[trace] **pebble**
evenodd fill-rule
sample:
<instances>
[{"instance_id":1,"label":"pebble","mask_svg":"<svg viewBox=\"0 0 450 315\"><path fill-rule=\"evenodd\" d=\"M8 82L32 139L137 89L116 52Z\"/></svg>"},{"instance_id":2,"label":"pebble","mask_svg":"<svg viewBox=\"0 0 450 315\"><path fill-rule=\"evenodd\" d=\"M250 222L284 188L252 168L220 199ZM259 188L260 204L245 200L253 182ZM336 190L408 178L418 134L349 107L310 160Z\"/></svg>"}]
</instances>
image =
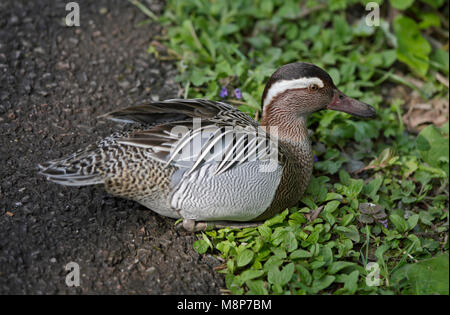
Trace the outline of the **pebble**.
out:
<instances>
[{"instance_id":1,"label":"pebble","mask_svg":"<svg viewBox=\"0 0 450 315\"><path fill-rule=\"evenodd\" d=\"M118 83L120 87L124 89L128 89L130 86L131 85L129 81L123 80L125 81L121 81Z\"/></svg>"},{"instance_id":2,"label":"pebble","mask_svg":"<svg viewBox=\"0 0 450 315\"><path fill-rule=\"evenodd\" d=\"M65 70L70 69L70 65L69 63L59 62L58 62L56 66L57 69L60 70Z\"/></svg>"},{"instance_id":3,"label":"pebble","mask_svg":"<svg viewBox=\"0 0 450 315\"><path fill-rule=\"evenodd\" d=\"M43 48L41 47L36 47L33 51L40 54L45 54L45 52Z\"/></svg>"},{"instance_id":4,"label":"pebble","mask_svg":"<svg viewBox=\"0 0 450 315\"><path fill-rule=\"evenodd\" d=\"M9 20L9 24L12 25L17 25L19 22L19 18L17 16L13 15Z\"/></svg>"},{"instance_id":5,"label":"pebble","mask_svg":"<svg viewBox=\"0 0 450 315\"><path fill-rule=\"evenodd\" d=\"M69 40L69 42L75 45L78 45L79 41L78 39L74 37L71 37L67 40Z\"/></svg>"},{"instance_id":6,"label":"pebble","mask_svg":"<svg viewBox=\"0 0 450 315\"><path fill-rule=\"evenodd\" d=\"M146 270L147 273L153 273L156 269L156 268L152 266L153 267L150 267L147 269Z\"/></svg>"}]
</instances>

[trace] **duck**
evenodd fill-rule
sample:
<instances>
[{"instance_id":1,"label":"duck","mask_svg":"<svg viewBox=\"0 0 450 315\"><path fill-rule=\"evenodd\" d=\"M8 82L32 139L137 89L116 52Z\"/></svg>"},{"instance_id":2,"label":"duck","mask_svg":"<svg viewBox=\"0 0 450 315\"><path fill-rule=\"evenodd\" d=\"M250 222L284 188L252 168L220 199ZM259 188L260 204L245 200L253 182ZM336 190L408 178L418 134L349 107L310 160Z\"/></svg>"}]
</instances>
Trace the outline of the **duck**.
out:
<instances>
[{"instance_id":1,"label":"duck","mask_svg":"<svg viewBox=\"0 0 450 315\"><path fill-rule=\"evenodd\" d=\"M225 102L202 99L175 99L147 102L110 112L100 117L121 123L124 128L66 157L39 164L40 173L50 181L67 186L103 185L107 192L114 196L133 200L161 215L182 221L182 226L188 231L194 232L219 227L245 227L259 224L288 208L298 205L312 175L314 161L311 142L307 126L307 120L310 114L323 110L336 110L362 118L374 118L377 114L373 107L346 95L339 90L328 73L316 65L305 62L294 62L282 66L275 71L268 80L261 98L262 117L259 123L245 113Z\"/></svg>"}]
</instances>

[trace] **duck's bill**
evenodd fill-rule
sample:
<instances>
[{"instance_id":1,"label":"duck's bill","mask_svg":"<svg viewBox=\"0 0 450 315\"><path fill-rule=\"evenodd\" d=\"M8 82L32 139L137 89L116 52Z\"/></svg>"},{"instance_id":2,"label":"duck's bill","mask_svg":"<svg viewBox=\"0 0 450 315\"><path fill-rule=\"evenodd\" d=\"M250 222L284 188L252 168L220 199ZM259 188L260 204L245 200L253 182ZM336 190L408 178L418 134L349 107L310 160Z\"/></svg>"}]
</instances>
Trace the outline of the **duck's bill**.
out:
<instances>
[{"instance_id":1,"label":"duck's bill","mask_svg":"<svg viewBox=\"0 0 450 315\"><path fill-rule=\"evenodd\" d=\"M327 110L328 109L345 112L346 113L360 117L367 118L373 118L376 116L376 112L374 108L367 104L354 99L347 96L338 90L336 89L334 92L333 101L327 106Z\"/></svg>"}]
</instances>

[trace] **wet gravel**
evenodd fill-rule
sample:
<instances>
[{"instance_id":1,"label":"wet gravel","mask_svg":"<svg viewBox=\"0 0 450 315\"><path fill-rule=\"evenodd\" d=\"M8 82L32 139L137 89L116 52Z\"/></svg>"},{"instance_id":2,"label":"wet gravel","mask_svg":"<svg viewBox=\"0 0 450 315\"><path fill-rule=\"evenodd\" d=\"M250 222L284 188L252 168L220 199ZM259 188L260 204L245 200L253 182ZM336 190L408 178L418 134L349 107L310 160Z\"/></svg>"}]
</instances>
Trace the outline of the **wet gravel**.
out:
<instances>
[{"instance_id":1,"label":"wet gravel","mask_svg":"<svg viewBox=\"0 0 450 315\"><path fill-rule=\"evenodd\" d=\"M115 125L95 118L114 109L135 104L145 99L164 99L177 97L178 88L174 80L176 70L173 64L159 61L145 51L149 43L163 32L161 27L152 23L136 26L147 17L127 1L80 0L80 27L67 27L64 23L66 1L43 1L9 0L0 2L0 262L0 294L218 294L224 285L223 278L213 270L220 262L208 255L198 255L191 247L197 236L174 228L174 220L162 217L133 202L108 196L100 187L65 187L48 182L37 174L37 163L64 156L111 133ZM67 272L64 268L68 262L76 262L80 267L80 287L68 287L65 282ZM153 0L149 7L157 14L162 11L162 4Z\"/></svg>"}]
</instances>

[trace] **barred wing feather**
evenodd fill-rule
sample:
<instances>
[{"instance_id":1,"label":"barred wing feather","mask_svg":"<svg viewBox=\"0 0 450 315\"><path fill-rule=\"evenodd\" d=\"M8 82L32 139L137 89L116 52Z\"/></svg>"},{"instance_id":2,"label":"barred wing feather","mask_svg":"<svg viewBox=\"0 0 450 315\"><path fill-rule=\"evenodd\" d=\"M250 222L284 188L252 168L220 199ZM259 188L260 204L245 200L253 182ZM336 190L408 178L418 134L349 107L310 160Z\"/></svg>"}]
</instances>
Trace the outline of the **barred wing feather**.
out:
<instances>
[{"instance_id":1,"label":"barred wing feather","mask_svg":"<svg viewBox=\"0 0 450 315\"><path fill-rule=\"evenodd\" d=\"M118 143L125 145L131 145L149 149L151 157L168 165L172 163L179 167L188 168L189 174L202 165L210 163L217 163L215 174L220 174L232 167L250 161L258 160L264 162L278 159L278 150L276 138L267 132L246 114L225 103L196 99L194 100L172 100L131 107L105 115L108 118L124 122L145 124L149 126L130 134L126 137L118 139Z\"/></svg>"}]
</instances>

